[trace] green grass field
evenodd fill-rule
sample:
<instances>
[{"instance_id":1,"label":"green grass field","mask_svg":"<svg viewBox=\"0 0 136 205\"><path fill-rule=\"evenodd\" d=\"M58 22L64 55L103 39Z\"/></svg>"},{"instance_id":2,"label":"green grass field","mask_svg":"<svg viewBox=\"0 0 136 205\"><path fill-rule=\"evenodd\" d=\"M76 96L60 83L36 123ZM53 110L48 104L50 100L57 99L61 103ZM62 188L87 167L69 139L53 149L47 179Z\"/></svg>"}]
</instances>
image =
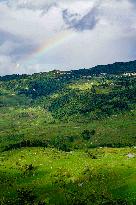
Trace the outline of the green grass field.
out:
<instances>
[{"instance_id":1,"label":"green grass field","mask_svg":"<svg viewBox=\"0 0 136 205\"><path fill-rule=\"evenodd\" d=\"M91 204L136 204L136 159L129 157L131 153L132 157L136 155L136 149L132 148L103 148L93 149L86 151L73 151L68 153L59 151L55 149L43 148L24 148L20 150L15 150L8 152L3 152L1 155L1 162L0 171L2 178L2 182L1 184L2 188L0 193L1 199L1 204L14 204L23 198L23 204L38 204L38 202L45 202L45 204L90 204L93 199L95 201Z\"/></svg>"},{"instance_id":2,"label":"green grass field","mask_svg":"<svg viewBox=\"0 0 136 205\"><path fill-rule=\"evenodd\" d=\"M63 204L88 204L130 204L135 205L136 201L136 149L134 148L135 142L135 112L122 114L116 116L112 116L107 119L91 121L86 123L70 122L55 122L50 113L44 111L41 107L33 108L15 108L6 108L1 110L1 133L0 175L1 185L0 199L2 205L9 204L33 204L37 205L42 204ZM82 139L82 132L85 130L95 130L95 134L88 140ZM101 148L102 145L106 147L112 145L116 146L125 144L127 148ZM38 143L32 146L21 143L24 141L30 141ZM66 147L61 145L68 145L69 151L61 151ZM48 142L46 147L44 142ZM131 143L131 148L127 147ZM72 138L72 141L66 141ZM91 147L97 146L96 149ZM6 147L7 151L4 151Z\"/></svg>"}]
</instances>

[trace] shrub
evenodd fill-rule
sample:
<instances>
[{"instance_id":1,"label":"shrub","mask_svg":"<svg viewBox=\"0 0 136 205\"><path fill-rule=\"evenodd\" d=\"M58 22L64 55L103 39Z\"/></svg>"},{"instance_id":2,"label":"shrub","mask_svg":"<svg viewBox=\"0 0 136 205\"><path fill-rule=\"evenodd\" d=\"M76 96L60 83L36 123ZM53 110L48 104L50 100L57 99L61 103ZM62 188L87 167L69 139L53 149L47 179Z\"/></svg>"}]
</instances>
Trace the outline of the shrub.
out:
<instances>
[{"instance_id":1,"label":"shrub","mask_svg":"<svg viewBox=\"0 0 136 205\"><path fill-rule=\"evenodd\" d=\"M95 130L90 130L92 131L88 130L84 130L81 134L81 136L82 136L84 140L88 140L92 138L91 137L95 134Z\"/></svg>"},{"instance_id":2,"label":"shrub","mask_svg":"<svg viewBox=\"0 0 136 205\"><path fill-rule=\"evenodd\" d=\"M17 189L18 199L18 204L21 205L26 205L24 204L30 205L34 205L36 197L35 196L31 190L23 189L19 189L18 191Z\"/></svg>"}]
</instances>

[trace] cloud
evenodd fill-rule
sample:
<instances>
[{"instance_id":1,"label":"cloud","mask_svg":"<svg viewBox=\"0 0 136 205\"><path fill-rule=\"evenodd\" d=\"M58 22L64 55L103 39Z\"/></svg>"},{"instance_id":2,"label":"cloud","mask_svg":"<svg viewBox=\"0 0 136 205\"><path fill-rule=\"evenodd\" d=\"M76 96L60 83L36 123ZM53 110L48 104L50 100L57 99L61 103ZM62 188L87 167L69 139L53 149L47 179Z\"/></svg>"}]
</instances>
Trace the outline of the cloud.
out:
<instances>
[{"instance_id":1,"label":"cloud","mask_svg":"<svg viewBox=\"0 0 136 205\"><path fill-rule=\"evenodd\" d=\"M82 17L79 16L79 19L77 19L78 14L77 13L73 14L69 13L69 11L68 10L64 10L63 12L63 16L64 22L70 27L68 28L72 28L78 31L90 30L94 28L96 25L98 21L97 14L97 10L98 9L94 8L92 9Z\"/></svg>"},{"instance_id":2,"label":"cloud","mask_svg":"<svg viewBox=\"0 0 136 205\"><path fill-rule=\"evenodd\" d=\"M0 5L0 17L1 21L0 30L3 30L7 32L20 38L28 39L32 41L37 42L44 39L53 33L54 33L54 30L57 30L59 24L59 29L61 26L61 18L62 20L61 14L58 9L54 8L51 9L50 12L45 15L42 15L42 12L39 10L34 11L29 9L23 8L25 9L18 9L12 8L12 9L6 5Z\"/></svg>"},{"instance_id":3,"label":"cloud","mask_svg":"<svg viewBox=\"0 0 136 205\"><path fill-rule=\"evenodd\" d=\"M15 68L15 64L14 63L10 57L5 55L0 55L0 75L11 74L17 72L13 69Z\"/></svg>"},{"instance_id":4,"label":"cloud","mask_svg":"<svg viewBox=\"0 0 136 205\"><path fill-rule=\"evenodd\" d=\"M136 4L134 0L106 0L102 1L98 0L58 0L60 1L52 0L53 1L47 0L0 0L0 17L1 21L0 26L0 74L15 73L30 73L50 70L55 68L58 69L72 69L84 67L90 67L97 64L105 64L117 61L124 61L131 60L136 58L136 15L135 8ZM52 43L51 48L38 57L34 54L32 62L26 61L27 57L34 53L47 42L54 42L52 39L57 39L58 36L66 30L70 33L74 33L73 37L68 37L62 41L55 42L56 46Z\"/></svg>"},{"instance_id":5,"label":"cloud","mask_svg":"<svg viewBox=\"0 0 136 205\"><path fill-rule=\"evenodd\" d=\"M17 0L15 1L11 0L7 0L5 1L8 6L14 8L27 8L32 10L41 9L46 9L48 10L51 6L56 5L56 1L52 0L53 1L47 0L39 0L41 1L37 0L33 1L34 0Z\"/></svg>"},{"instance_id":6,"label":"cloud","mask_svg":"<svg viewBox=\"0 0 136 205\"><path fill-rule=\"evenodd\" d=\"M7 41L9 40L5 41L2 45L1 43L0 50L1 55L2 54L6 54L10 55L12 52L14 48L15 50L16 45L17 44L15 44L11 41Z\"/></svg>"},{"instance_id":7,"label":"cloud","mask_svg":"<svg viewBox=\"0 0 136 205\"><path fill-rule=\"evenodd\" d=\"M19 60L26 56L28 53L32 53L34 49L36 49L37 46L38 45L33 42L32 42L27 39L17 36L5 31L0 30L0 54L3 55L9 55L10 58L11 56L14 61Z\"/></svg>"}]
</instances>

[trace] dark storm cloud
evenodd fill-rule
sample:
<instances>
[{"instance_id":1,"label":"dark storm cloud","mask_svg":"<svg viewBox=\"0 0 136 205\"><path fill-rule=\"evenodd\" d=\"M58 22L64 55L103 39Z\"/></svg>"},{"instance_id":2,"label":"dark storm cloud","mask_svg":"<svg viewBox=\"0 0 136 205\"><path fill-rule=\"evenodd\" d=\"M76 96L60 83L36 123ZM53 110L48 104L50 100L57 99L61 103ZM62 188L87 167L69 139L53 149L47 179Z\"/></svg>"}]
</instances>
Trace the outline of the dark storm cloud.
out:
<instances>
[{"instance_id":1,"label":"dark storm cloud","mask_svg":"<svg viewBox=\"0 0 136 205\"><path fill-rule=\"evenodd\" d=\"M64 21L69 27L74 29L78 31L90 30L94 28L96 25L98 21L97 12L97 8L93 8L82 17L80 19L80 15L78 20L77 18L78 16L78 14L74 13L73 14L68 11L69 10L64 10L63 13L63 17Z\"/></svg>"}]
</instances>

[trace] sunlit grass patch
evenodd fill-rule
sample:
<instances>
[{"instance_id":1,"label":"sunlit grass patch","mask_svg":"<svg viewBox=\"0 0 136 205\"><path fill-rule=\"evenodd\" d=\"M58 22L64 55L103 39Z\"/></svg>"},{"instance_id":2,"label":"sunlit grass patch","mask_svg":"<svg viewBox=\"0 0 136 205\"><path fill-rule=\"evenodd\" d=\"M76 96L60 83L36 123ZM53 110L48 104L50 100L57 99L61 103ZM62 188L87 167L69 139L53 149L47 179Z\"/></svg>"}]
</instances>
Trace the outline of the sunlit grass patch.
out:
<instances>
[{"instance_id":1,"label":"sunlit grass patch","mask_svg":"<svg viewBox=\"0 0 136 205\"><path fill-rule=\"evenodd\" d=\"M99 85L99 82L94 80L87 80L85 81L81 82L83 81L78 81L73 84L70 84L68 87L71 89L78 89L82 91L87 90L91 90L91 89L95 84L96 86Z\"/></svg>"},{"instance_id":2,"label":"sunlit grass patch","mask_svg":"<svg viewBox=\"0 0 136 205\"><path fill-rule=\"evenodd\" d=\"M57 200L56 204L62 203L62 199L58 199L57 197L61 189L63 196L64 192L69 195L72 190L75 189L75 194L79 194L80 189L85 196L84 200L86 201L88 196L89 192L93 193L96 198L95 200L98 200L102 193L110 199L107 200L116 200L118 197L121 200L134 201L136 194L135 178L136 168L136 158L131 159L128 157L128 153L132 153L136 154L136 149L132 148L115 149L111 148L100 148L87 150L97 157L95 159L91 157L88 153L81 150L67 153L53 149L45 148L47 149L39 148L23 148L23 149L5 152L1 155L1 164L0 168L1 184L4 186L0 194L0 197L9 198L10 200L18 197L17 190L23 190L32 191L37 200L42 200L46 201L46 196L48 195L50 201L54 200L54 196ZM82 195L78 195L78 199L80 200ZM64 196L64 201L66 204L66 200ZM69 201L70 204L70 198Z\"/></svg>"}]
</instances>

